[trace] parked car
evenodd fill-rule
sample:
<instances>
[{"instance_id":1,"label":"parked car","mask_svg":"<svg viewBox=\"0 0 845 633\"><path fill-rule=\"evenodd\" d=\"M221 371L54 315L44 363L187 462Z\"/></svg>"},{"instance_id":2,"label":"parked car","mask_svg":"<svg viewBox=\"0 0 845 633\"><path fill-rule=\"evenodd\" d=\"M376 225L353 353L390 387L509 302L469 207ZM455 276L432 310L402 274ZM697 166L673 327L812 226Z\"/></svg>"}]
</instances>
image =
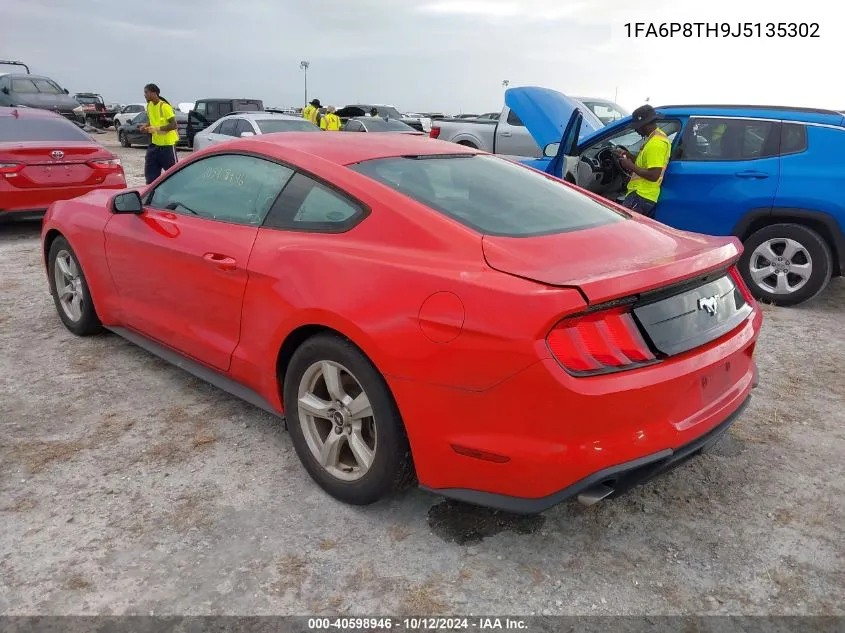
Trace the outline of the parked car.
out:
<instances>
[{"instance_id":1,"label":"parked car","mask_svg":"<svg viewBox=\"0 0 845 633\"><path fill-rule=\"evenodd\" d=\"M818 109L765 106L691 105L658 107L661 118L659 125L672 141L673 156L666 171L655 219L677 229L713 235L735 236L744 242L745 251L738 267L757 298L782 306L796 305L817 296L827 285L832 276L841 276L845 267L845 205L841 192L845 179L845 118L842 113ZM630 116L575 141L582 114L578 104L560 93L540 88L525 88L506 94L506 101L525 118L526 126L545 149L546 158L526 163L610 199L619 200L629 179L609 150L621 145L636 155L644 140L632 129ZM713 133L721 126L721 138Z\"/></svg>"},{"instance_id":2,"label":"parked car","mask_svg":"<svg viewBox=\"0 0 845 633\"><path fill-rule=\"evenodd\" d=\"M194 138L194 149L198 150L237 138L283 132L321 132L321 129L309 121L299 117L262 111L255 112L231 114L219 120L209 128L198 133Z\"/></svg>"},{"instance_id":3,"label":"parked car","mask_svg":"<svg viewBox=\"0 0 845 633\"><path fill-rule=\"evenodd\" d=\"M394 120L398 120L421 132L430 133L432 123L429 117L408 116L401 113L392 105L376 104L354 104L345 106L337 111L337 115L344 121L348 118L369 115L374 108L377 110L379 117Z\"/></svg>"},{"instance_id":4,"label":"parked car","mask_svg":"<svg viewBox=\"0 0 845 633\"><path fill-rule=\"evenodd\" d=\"M116 111L108 108L101 95L94 93L76 93L73 98L82 106L86 124L98 129L104 129L113 125Z\"/></svg>"},{"instance_id":5,"label":"parked car","mask_svg":"<svg viewBox=\"0 0 845 633\"><path fill-rule=\"evenodd\" d=\"M141 130L139 126L149 124L148 112L144 111L137 114L130 122L119 127L117 132L118 140L122 146L127 148L136 145L148 146L151 142L151 135ZM175 116L179 135L179 140L176 147L189 147L187 133L188 115L181 112L174 112Z\"/></svg>"},{"instance_id":6,"label":"parked car","mask_svg":"<svg viewBox=\"0 0 845 633\"><path fill-rule=\"evenodd\" d=\"M387 119L383 119L379 117L355 117L347 120L342 130L348 132L375 132L402 133L416 135L423 135L425 134L399 120Z\"/></svg>"},{"instance_id":7,"label":"parked car","mask_svg":"<svg viewBox=\"0 0 845 633\"><path fill-rule=\"evenodd\" d=\"M608 125L623 118L630 116L631 113L614 102L610 100L591 97L571 97L577 102L582 104L592 112L604 125Z\"/></svg>"},{"instance_id":8,"label":"parked car","mask_svg":"<svg viewBox=\"0 0 845 633\"><path fill-rule=\"evenodd\" d=\"M188 113L187 136L189 146L193 146L194 135L207 128L217 120L233 112L264 111L263 101L255 99L206 98L196 101L194 109Z\"/></svg>"},{"instance_id":9,"label":"parked car","mask_svg":"<svg viewBox=\"0 0 845 633\"><path fill-rule=\"evenodd\" d=\"M10 73L0 74L0 107L9 107L22 106L53 111L82 127L86 124L82 107L68 94L68 90L63 88L49 77L30 74L27 66L21 62L5 61L0 61L0 65L20 65L26 69L26 73Z\"/></svg>"},{"instance_id":10,"label":"parked car","mask_svg":"<svg viewBox=\"0 0 845 633\"><path fill-rule=\"evenodd\" d=\"M113 123L116 130L122 125L130 123L137 115L139 113L146 111L146 104L136 103L122 106L114 118Z\"/></svg>"},{"instance_id":11,"label":"parked car","mask_svg":"<svg viewBox=\"0 0 845 633\"><path fill-rule=\"evenodd\" d=\"M148 186L114 195L100 191L50 206L41 232L48 282L60 320L75 335L89 335L107 329L284 419L298 456L313 479L338 500L365 505L417 482L423 487L464 501L533 514L573 496L588 504L619 493L696 455L716 442L742 411L758 378L753 355L763 315L734 268L741 251L738 240L681 233L642 216L628 214L555 178L466 147L410 136L288 133L233 140L188 157Z\"/></svg>"},{"instance_id":12,"label":"parked car","mask_svg":"<svg viewBox=\"0 0 845 633\"><path fill-rule=\"evenodd\" d=\"M76 125L56 113L34 108L12 108L0 107L0 221L13 218L24 219L41 217L52 202L73 198L95 189L123 189L126 185L123 169L118 157L98 143Z\"/></svg>"},{"instance_id":13,"label":"parked car","mask_svg":"<svg viewBox=\"0 0 845 633\"><path fill-rule=\"evenodd\" d=\"M521 120L519 114L506 104L497 119L483 119L474 114L472 119L457 117L439 120L432 126L430 137L451 142L495 154L539 158L543 157L543 150ZM586 106L582 106L583 115L581 133L585 135L602 128L604 124Z\"/></svg>"}]
</instances>

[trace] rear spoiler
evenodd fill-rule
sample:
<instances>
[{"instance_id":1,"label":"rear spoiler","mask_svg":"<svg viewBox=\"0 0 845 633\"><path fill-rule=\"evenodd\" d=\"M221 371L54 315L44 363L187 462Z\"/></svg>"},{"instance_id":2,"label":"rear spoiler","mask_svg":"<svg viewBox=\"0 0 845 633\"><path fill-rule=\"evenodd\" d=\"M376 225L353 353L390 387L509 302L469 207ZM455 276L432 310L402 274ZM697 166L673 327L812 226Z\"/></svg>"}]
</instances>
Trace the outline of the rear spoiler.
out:
<instances>
[{"instance_id":1,"label":"rear spoiler","mask_svg":"<svg viewBox=\"0 0 845 633\"><path fill-rule=\"evenodd\" d=\"M26 70L26 74L31 74L29 67L25 63L18 61L4 60L0 60L0 65L16 65L24 67Z\"/></svg>"}]
</instances>

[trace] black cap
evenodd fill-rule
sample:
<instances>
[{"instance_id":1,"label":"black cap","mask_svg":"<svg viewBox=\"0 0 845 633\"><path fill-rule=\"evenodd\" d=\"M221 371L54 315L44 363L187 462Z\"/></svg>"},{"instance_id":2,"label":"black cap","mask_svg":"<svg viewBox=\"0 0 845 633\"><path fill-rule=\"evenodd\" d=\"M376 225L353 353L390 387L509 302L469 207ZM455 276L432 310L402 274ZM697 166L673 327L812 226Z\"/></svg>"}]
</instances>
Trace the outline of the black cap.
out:
<instances>
[{"instance_id":1,"label":"black cap","mask_svg":"<svg viewBox=\"0 0 845 633\"><path fill-rule=\"evenodd\" d=\"M310 103L310 105L312 105L316 107L321 107L321 104L319 99L313 99Z\"/></svg>"},{"instance_id":2,"label":"black cap","mask_svg":"<svg viewBox=\"0 0 845 633\"><path fill-rule=\"evenodd\" d=\"M659 116L655 110L651 105L646 104L635 109L632 114L632 123L634 128L639 128L654 122L658 120Z\"/></svg>"}]
</instances>

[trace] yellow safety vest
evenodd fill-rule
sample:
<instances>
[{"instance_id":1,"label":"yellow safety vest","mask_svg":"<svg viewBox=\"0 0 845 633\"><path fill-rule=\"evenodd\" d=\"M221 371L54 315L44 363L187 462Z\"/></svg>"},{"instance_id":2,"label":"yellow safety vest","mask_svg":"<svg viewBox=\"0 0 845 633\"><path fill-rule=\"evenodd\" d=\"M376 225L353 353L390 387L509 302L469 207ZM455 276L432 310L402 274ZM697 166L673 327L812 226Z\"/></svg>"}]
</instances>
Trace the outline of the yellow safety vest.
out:
<instances>
[{"instance_id":1,"label":"yellow safety vest","mask_svg":"<svg viewBox=\"0 0 845 633\"><path fill-rule=\"evenodd\" d=\"M315 124L317 123L317 119L318 109L312 105L308 105L303 111L303 118L310 121Z\"/></svg>"},{"instance_id":2,"label":"yellow safety vest","mask_svg":"<svg viewBox=\"0 0 845 633\"><path fill-rule=\"evenodd\" d=\"M671 143L666 134L658 127L644 142L635 162L636 166L644 169L648 169L658 166L651 163L655 158L659 157L661 173L657 181L650 181L634 173L629 181L627 191L629 193L635 192L642 197L653 202L657 202L660 193L660 189L671 154Z\"/></svg>"},{"instance_id":3,"label":"yellow safety vest","mask_svg":"<svg viewBox=\"0 0 845 633\"><path fill-rule=\"evenodd\" d=\"M341 127L341 120L337 115L332 113L327 113L322 119L320 125L321 129L328 131L339 131Z\"/></svg>"}]
</instances>

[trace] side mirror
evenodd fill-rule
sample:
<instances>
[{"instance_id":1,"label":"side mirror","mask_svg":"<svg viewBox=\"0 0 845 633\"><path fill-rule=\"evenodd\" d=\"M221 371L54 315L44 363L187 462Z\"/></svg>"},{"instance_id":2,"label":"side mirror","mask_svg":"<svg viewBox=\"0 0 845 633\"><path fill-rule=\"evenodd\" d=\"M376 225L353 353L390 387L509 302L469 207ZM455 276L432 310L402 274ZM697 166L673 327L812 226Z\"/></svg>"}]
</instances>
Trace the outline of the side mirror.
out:
<instances>
[{"instance_id":1,"label":"side mirror","mask_svg":"<svg viewBox=\"0 0 845 633\"><path fill-rule=\"evenodd\" d=\"M254 132L245 131L240 134L240 137L250 137L255 136Z\"/></svg>"},{"instance_id":2,"label":"side mirror","mask_svg":"<svg viewBox=\"0 0 845 633\"><path fill-rule=\"evenodd\" d=\"M2 92L6 94L10 94L10 92L9 88L4 86L2 89Z\"/></svg>"},{"instance_id":3,"label":"side mirror","mask_svg":"<svg viewBox=\"0 0 845 633\"><path fill-rule=\"evenodd\" d=\"M112 212L118 214L141 214L143 211L143 206L139 192L133 190L116 195L112 200Z\"/></svg>"},{"instance_id":4,"label":"side mirror","mask_svg":"<svg viewBox=\"0 0 845 633\"><path fill-rule=\"evenodd\" d=\"M560 146L560 142L554 142L556 143L551 143L547 145L544 149L543 153L545 157L550 158L554 158L557 154L559 150Z\"/></svg>"},{"instance_id":5,"label":"side mirror","mask_svg":"<svg viewBox=\"0 0 845 633\"><path fill-rule=\"evenodd\" d=\"M64 92L65 94L69 94L69 92L65 87Z\"/></svg>"}]
</instances>

